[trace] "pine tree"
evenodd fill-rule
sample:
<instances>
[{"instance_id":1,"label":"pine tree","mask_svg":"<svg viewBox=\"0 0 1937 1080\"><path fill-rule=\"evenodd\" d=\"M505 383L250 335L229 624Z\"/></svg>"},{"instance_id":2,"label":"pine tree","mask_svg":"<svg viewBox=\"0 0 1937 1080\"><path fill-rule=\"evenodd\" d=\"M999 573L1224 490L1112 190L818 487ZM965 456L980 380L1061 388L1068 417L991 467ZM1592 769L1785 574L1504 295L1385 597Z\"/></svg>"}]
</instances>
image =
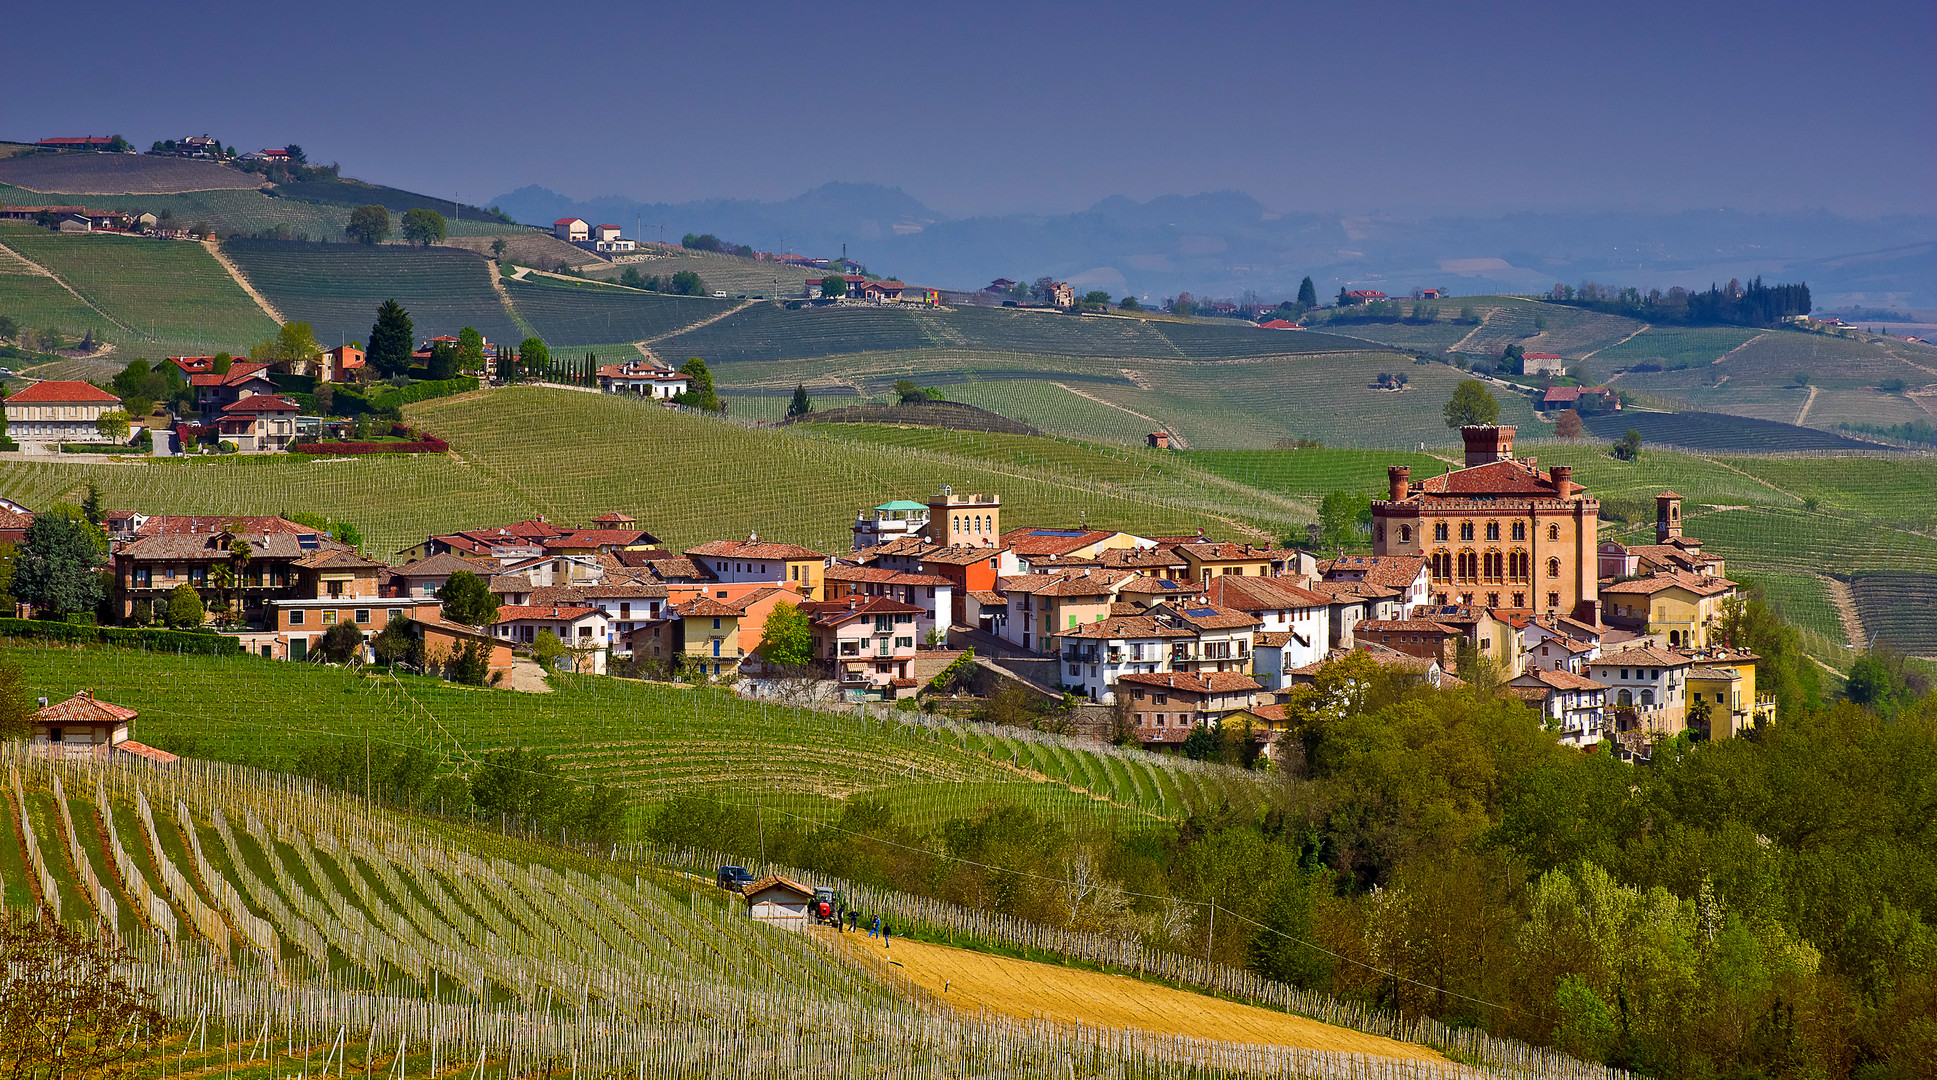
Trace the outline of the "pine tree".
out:
<instances>
[{"instance_id":1,"label":"pine tree","mask_svg":"<svg viewBox=\"0 0 1937 1080\"><path fill-rule=\"evenodd\" d=\"M385 377L406 373L411 363L413 349L414 327L408 312L392 298L379 305L376 321L372 329L366 352L367 363Z\"/></svg>"},{"instance_id":2,"label":"pine tree","mask_svg":"<svg viewBox=\"0 0 1937 1080\"><path fill-rule=\"evenodd\" d=\"M796 388L786 414L787 418L793 418L805 415L812 411L812 404L803 384L797 384Z\"/></svg>"},{"instance_id":3,"label":"pine tree","mask_svg":"<svg viewBox=\"0 0 1937 1080\"><path fill-rule=\"evenodd\" d=\"M1302 281L1298 291L1297 302L1308 309L1318 306L1314 282L1310 276L1305 276Z\"/></svg>"}]
</instances>

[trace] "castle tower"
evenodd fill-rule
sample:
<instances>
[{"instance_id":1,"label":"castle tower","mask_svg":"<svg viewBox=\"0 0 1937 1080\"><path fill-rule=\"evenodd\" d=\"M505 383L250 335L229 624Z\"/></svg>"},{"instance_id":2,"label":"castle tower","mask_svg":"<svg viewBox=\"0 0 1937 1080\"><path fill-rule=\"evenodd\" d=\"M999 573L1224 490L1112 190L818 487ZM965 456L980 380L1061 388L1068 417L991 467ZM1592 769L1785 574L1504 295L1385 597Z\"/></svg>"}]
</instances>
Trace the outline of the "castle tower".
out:
<instances>
[{"instance_id":1,"label":"castle tower","mask_svg":"<svg viewBox=\"0 0 1937 1080\"><path fill-rule=\"evenodd\" d=\"M1465 447L1465 467L1470 468L1494 462L1512 460L1513 440L1517 429L1513 426L1477 425L1469 425L1459 428Z\"/></svg>"},{"instance_id":2,"label":"castle tower","mask_svg":"<svg viewBox=\"0 0 1937 1080\"><path fill-rule=\"evenodd\" d=\"M1667 544L1682 537L1681 507L1682 497L1670 490L1657 495L1656 544Z\"/></svg>"},{"instance_id":3,"label":"castle tower","mask_svg":"<svg viewBox=\"0 0 1937 1080\"><path fill-rule=\"evenodd\" d=\"M980 547L993 547L1001 533L999 518L1000 496L975 494L957 496L946 485L942 491L929 499L929 519L922 533L933 543L946 546L961 545Z\"/></svg>"}]
</instances>

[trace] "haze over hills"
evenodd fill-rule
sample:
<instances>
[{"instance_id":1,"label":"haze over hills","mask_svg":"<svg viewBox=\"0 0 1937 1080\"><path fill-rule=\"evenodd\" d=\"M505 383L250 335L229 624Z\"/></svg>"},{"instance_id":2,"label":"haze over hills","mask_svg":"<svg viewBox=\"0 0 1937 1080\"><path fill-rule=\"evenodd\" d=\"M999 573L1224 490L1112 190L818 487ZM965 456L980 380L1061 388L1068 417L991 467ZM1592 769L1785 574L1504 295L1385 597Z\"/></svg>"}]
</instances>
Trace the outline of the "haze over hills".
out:
<instances>
[{"instance_id":1,"label":"haze over hills","mask_svg":"<svg viewBox=\"0 0 1937 1080\"><path fill-rule=\"evenodd\" d=\"M842 249L872 269L940 287L975 288L998 276L1052 274L1085 288L1161 296L1183 291L1232 297L1249 288L1267 297L1291 293L1308 273L1325 293L1346 284L1403 295L1415 287L1447 287L1458 293L1543 291L1554 283L1591 279L1614 285L1702 287L1734 277L1809 281L1821 306L1852 304L1907 308L1937 306L1937 215L1857 219L1819 211L1747 213L1724 209L1656 213L1604 211L1349 216L1273 211L1247 194L1231 190L1137 201L1115 195L1076 212L949 217L896 186L832 182L785 201L718 199L679 203L645 203L619 195L577 200L535 184L492 200L519 221L544 224L566 214L644 228L645 239L705 231L761 249L833 255Z\"/></svg>"}]
</instances>

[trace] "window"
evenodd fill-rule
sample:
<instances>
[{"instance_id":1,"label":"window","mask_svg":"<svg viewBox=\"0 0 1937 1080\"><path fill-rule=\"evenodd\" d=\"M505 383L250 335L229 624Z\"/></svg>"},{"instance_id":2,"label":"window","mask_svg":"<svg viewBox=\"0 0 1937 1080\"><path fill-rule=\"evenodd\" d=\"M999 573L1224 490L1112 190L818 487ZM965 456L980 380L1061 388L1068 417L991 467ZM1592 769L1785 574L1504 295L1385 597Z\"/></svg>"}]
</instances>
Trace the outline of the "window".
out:
<instances>
[{"instance_id":1,"label":"window","mask_svg":"<svg viewBox=\"0 0 1937 1080\"><path fill-rule=\"evenodd\" d=\"M844 640L840 642L839 652L843 656L857 656L859 653L859 642L855 640Z\"/></svg>"},{"instance_id":2,"label":"window","mask_svg":"<svg viewBox=\"0 0 1937 1080\"><path fill-rule=\"evenodd\" d=\"M1557 592L1549 592L1547 595L1547 604L1549 608L1558 608L1560 605L1560 594Z\"/></svg>"},{"instance_id":3,"label":"window","mask_svg":"<svg viewBox=\"0 0 1937 1080\"><path fill-rule=\"evenodd\" d=\"M300 626L305 624L305 619L306 613L301 609L291 609L289 612L289 625L294 626Z\"/></svg>"},{"instance_id":4,"label":"window","mask_svg":"<svg viewBox=\"0 0 1937 1080\"><path fill-rule=\"evenodd\" d=\"M1155 692L1153 695L1153 704L1161 706L1167 704L1167 693L1163 692Z\"/></svg>"},{"instance_id":5,"label":"window","mask_svg":"<svg viewBox=\"0 0 1937 1080\"><path fill-rule=\"evenodd\" d=\"M1500 539L1500 527L1498 521L1488 521L1485 528L1486 539L1490 541L1496 541Z\"/></svg>"},{"instance_id":6,"label":"window","mask_svg":"<svg viewBox=\"0 0 1937 1080\"><path fill-rule=\"evenodd\" d=\"M578 637L582 639L586 639L591 637L591 627L588 625L578 627Z\"/></svg>"},{"instance_id":7,"label":"window","mask_svg":"<svg viewBox=\"0 0 1937 1080\"><path fill-rule=\"evenodd\" d=\"M1437 541L1444 541L1448 540L1448 528L1445 523L1441 522L1434 525L1434 539Z\"/></svg>"},{"instance_id":8,"label":"window","mask_svg":"<svg viewBox=\"0 0 1937 1080\"><path fill-rule=\"evenodd\" d=\"M721 620L718 618L714 618L712 629L721 629Z\"/></svg>"},{"instance_id":9,"label":"window","mask_svg":"<svg viewBox=\"0 0 1937 1080\"><path fill-rule=\"evenodd\" d=\"M1557 524L1549 524L1547 531L1547 539L1550 541L1558 541L1560 537L1559 535L1560 531Z\"/></svg>"},{"instance_id":10,"label":"window","mask_svg":"<svg viewBox=\"0 0 1937 1080\"><path fill-rule=\"evenodd\" d=\"M1551 579L1558 579L1561 575L1561 560L1556 557L1549 559L1547 563L1547 577Z\"/></svg>"},{"instance_id":11,"label":"window","mask_svg":"<svg viewBox=\"0 0 1937 1080\"><path fill-rule=\"evenodd\" d=\"M911 636L895 637L895 647L899 649L914 648L914 638Z\"/></svg>"},{"instance_id":12,"label":"window","mask_svg":"<svg viewBox=\"0 0 1937 1080\"><path fill-rule=\"evenodd\" d=\"M332 625L336 623L338 614L337 610L331 609L322 610L321 617L321 621L323 625Z\"/></svg>"},{"instance_id":13,"label":"window","mask_svg":"<svg viewBox=\"0 0 1937 1080\"><path fill-rule=\"evenodd\" d=\"M711 652L712 656L717 657L721 656L722 642L722 638L711 638Z\"/></svg>"},{"instance_id":14,"label":"window","mask_svg":"<svg viewBox=\"0 0 1937 1080\"><path fill-rule=\"evenodd\" d=\"M1487 602L1489 607L1499 607L1499 602L1500 594L1496 592L1487 593Z\"/></svg>"},{"instance_id":15,"label":"window","mask_svg":"<svg viewBox=\"0 0 1937 1080\"><path fill-rule=\"evenodd\" d=\"M1525 593L1516 592L1512 594L1512 607L1519 609L1525 606Z\"/></svg>"},{"instance_id":16,"label":"window","mask_svg":"<svg viewBox=\"0 0 1937 1080\"><path fill-rule=\"evenodd\" d=\"M371 621L369 609L356 609L353 614L355 622L361 624L367 624Z\"/></svg>"},{"instance_id":17,"label":"window","mask_svg":"<svg viewBox=\"0 0 1937 1080\"><path fill-rule=\"evenodd\" d=\"M1517 541L1526 539L1526 523L1517 521L1512 523L1511 530L1511 538Z\"/></svg>"},{"instance_id":18,"label":"window","mask_svg":"<svg viewBox=\"0 0 1937 1080\"><path fill-rule=\"evenodd\" d=\"M64 741L64 729L56 727L49 729L49 741L55 743L59 743Z\"/></svg>"},{"instance_id":19,"label":"window","mask_svg":"<svg viewBox=\"0 0 1937 1080\"><path fill-rule=\"evenodd\" d=\"M388 614L388 620L395 620L403 617L404 613L402 609L389 609Z\"/></svg>"},{"instance_id":20,"label":"window","mask_svg":"<svg viewBox=\"0 0 1937 1080\"><path fill-rule=\"evenodd\" d=\"M1460 539L1466 541L1474 540L1474 526L1472 522L1462 522L1460 526Z\"/></svg>"},{"instance_id":21,"label":"window","mask_svg":"<svg viewBox=\"0 0 1937 1080\"><path fill-rule=\"evenodd\" d=\"M1399 538L1402 543L1411 541L1412 537L1411 530L1409 525L1401 525L1399 528Z\"/></svg>"},{"instance_id":22,"label":"window","mask_svg":"<svg viewBox=\"0 0 1937 1080\"><path fill-rule=\"evenodd\" d=\"M1644 707L1652 706L1654 703L1654 693L1652 689L1643 689L1640 694L1640 704Z\"/></svg>"}]
</instances>

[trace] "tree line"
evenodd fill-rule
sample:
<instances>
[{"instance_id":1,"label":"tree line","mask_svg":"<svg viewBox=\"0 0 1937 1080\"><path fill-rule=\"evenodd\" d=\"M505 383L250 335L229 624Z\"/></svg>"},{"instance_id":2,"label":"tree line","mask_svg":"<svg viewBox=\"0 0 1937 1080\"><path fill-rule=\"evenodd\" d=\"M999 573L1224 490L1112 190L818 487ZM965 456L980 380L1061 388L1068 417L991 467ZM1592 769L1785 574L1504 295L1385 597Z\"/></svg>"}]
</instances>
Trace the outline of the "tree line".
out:
<instances>
[{"instance_id":1,"label":"tree line","mask_svg":"<svg viewBox=\"0 0 1937 1080\"><path fill-rule=\"evenodd\" d=\"M1557 283L1550 291L1549 300L1567 305L1659 323L1683 325L1734 325L1764 328L1778 327L1787 317L1808 315L1813 307L1807 283L1764 285L1759 275L1745 286L1733 278L1725 287L1713 285L1705 292L1691 292L1677 285L1665 292L1654 288L1644 294L1634 287L1616 289L1586 280L1576 287Z\"/></svg>"}]
</instances>

